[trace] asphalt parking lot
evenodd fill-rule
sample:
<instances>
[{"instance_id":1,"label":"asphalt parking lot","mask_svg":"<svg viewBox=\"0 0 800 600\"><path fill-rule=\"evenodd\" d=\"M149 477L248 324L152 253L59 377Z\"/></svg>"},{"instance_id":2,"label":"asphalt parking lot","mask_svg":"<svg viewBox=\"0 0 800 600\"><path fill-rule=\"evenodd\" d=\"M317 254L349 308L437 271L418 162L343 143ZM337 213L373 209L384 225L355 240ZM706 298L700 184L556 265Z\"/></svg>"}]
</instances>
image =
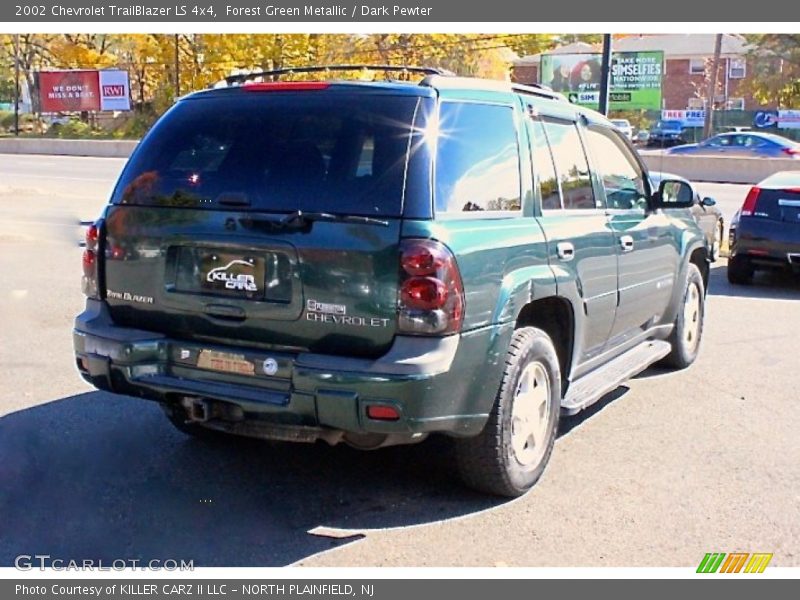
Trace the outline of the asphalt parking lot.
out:
<instances>
[{"instance_id":1,"label":"asphalt parking lot","mask_svg":"<svg viewBox=\"0 0 800 600\"><path fill-rule=\"evenodd\" d=\"M553 458L542 480L527 496L512 502L484 497L462 488L451 471L444 446L435 439L418 446L361 453L344 447L275 445L248 440L205 444L174 431L154 403L92 391L79 377L73 365L71 323L82 307L78 221L97 216L123 160L0 155L0 310L3 326L0 354L0 566L11 566L16 555L43 553L66 559L193 559L197 566L652 566L696 566L706 552L773 552L772 566L800 566L800 467L797 340L800 329L800 282L784 276L759 276L752 287L732 287L726 282L724 260L714 265L708 299L706 329L700 359L688 371L673 373L650 369L581 415L563 421ZM699 184L701 194L716 197L728 222L746 194L747 186Z\"/></svg>"}]
</instances>

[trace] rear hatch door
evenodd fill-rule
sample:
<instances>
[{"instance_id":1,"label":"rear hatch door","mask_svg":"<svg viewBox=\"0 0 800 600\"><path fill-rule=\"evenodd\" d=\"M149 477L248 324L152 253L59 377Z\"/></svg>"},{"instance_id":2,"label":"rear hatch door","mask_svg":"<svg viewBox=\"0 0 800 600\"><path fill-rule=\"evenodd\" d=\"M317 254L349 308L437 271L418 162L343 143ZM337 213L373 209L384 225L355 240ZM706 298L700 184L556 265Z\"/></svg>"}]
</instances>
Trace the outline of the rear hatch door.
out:
<instances>
[{"instance_id":1,"label":"rear hatch door","mask_svg":"<svg viewBox=\"0 0 800 600\"><path fill-rule=\"evenodd\" d=\"M756 244L761 249L772 255L783 256L800 253L800 188L788 188L784 189L766 188L760 191L751 216L742 216L739 235L740 239ZM800 263L800 255L793 260Z\"/></svg>"},{"instance_id":2,"label":"rear hatch door","mask_svg":"<svg viewBox=\"0 0 800 600\"><path fill-rule=\"evenodd\" d=\"M416 163L414 120L424 99L416 96L321 88L302 92L234 90L179 102L146 137L121 176L105 219L104 293L114 322L187 340L361 356L378 356L387 350L395 334L398 275L398 247L405 191L417 174L425 180L426 166Z\"/></svg>"}]
</instances>

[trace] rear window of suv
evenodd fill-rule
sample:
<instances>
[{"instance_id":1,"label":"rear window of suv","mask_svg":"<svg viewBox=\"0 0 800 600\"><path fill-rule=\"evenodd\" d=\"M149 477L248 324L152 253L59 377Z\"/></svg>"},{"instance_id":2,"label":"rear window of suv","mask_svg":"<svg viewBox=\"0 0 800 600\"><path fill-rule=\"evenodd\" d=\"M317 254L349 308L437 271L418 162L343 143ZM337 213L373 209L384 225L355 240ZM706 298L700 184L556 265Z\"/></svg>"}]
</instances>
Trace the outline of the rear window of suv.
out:
<instances>
[{"instance_id":1,"label":"rear window of suv","mask_svg":"<svg viewBox=\"0 0 800 600\"><path fill-rule=\"evenodd\" d=\"M421 142L414 141L414 122L421 99L417 97L318 91L308 93L241 92L225 97L191 98L178 103L146 137L124 171L111 199L115 204L289 212L297 210L364 215L401 216L409 164Z\"/></svg>"}]
</instances>

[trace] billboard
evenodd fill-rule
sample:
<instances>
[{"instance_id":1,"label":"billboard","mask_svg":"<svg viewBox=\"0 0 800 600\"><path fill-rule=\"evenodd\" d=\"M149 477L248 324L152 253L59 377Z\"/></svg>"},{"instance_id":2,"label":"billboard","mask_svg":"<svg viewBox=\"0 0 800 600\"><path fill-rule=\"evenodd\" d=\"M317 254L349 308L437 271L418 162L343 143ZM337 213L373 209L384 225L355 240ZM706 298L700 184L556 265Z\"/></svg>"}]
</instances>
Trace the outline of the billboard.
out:
<instances>
[{"instance_id":1,"label":"billboard","mask_svg":"<svg viewBox=\"0 0 800 600\"><path fill-rule=\"evenodd\" d=\"M610 110L631 110L642 109L661 110L662 104L663 52L626 52L612 53L609 98ZM571 102L595 109L599 107L602 55L598 54L542 54L539 72L540 82L567 96Z\"/></svg>"},{"instance_id":2,"label":"billboard","mask_svg":"<svg viewBox=\"0 0 800 600\"><path fill-rule=\"evenodd\" d=\"M777 117L777 127L783 129L800 129L800 110L779 110Z\"/></svg>"},{"instance_id":3,"label":"billboard","mask_svg":"<svg viewBox=\"0 0 800 600\"><path fill-rule=\"evenodd\" d=\"M67 70L63 71L41 71L37 73L38 88L41 112L46 113L54 112L95 111L109 110L118 111L130 110L130 89L127 71L115 70Z\"/></svg>"},{"instance_id":4,"label":"billboard","mask_svg":"<svg viewBox=\"0 0 800 600\"><path fill-rule=\"evenodd\" d=\"M677 120L681 121L683 127L703 127L705 122L705 109L687 109L685 110L661 110L661 120Z\"/></svg>"}]
</instances>

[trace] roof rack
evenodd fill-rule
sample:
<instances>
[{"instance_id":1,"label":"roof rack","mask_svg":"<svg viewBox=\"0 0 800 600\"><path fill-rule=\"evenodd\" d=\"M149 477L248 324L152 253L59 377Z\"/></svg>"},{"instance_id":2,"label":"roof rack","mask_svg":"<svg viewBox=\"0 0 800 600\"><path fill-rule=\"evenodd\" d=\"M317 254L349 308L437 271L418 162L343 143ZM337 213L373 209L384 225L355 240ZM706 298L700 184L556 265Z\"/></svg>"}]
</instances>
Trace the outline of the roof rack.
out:
<instances>
[{"instance_id":1,"label":"roof rack","mask_svg":"<svg viewBox=\"0 0 800 600\"><path fill-rule=\"evenodd\" d=\"M436 88L459 89L470 89L489 90L507 92L513 92L526 95L530 95L560 101L567 102L567 98L562 94L554 91L548 86L541 84L532 84L524 85L502 80L449 76L442 79L437 75L426 76L419 85Z\"/></svg>"},{"instance_id":2,"label":"roof rack","mask_svg":"<svg viewBox=\"0 0 800 600\"><path fill-rule=\"evenodd\" d=\"M240 84L256 79L266 77L275 77L294 74L342 71L358 71L363 70L389 72L412 73L420 73L427 76L432 75L453 76L452 72L446 70L431 67L386 65L346 64L348 65L329 65L298 67L292 67L232 75L225 78L225 83L229 86Z\"/></svg>"},{"instance_id":3,"label":"roof rack","mask_svg":"<svg viewBox=\"0 0 800 600\"><path fill-rule=\"evenodd\" d=\"M567 101L567 98L561 93L553 91L550 87L543 84L534 83L528 84L522 84L512 83L511 87L513 91L522 94L532 95L562 101Z\"/></svg>"}]
</instances>

